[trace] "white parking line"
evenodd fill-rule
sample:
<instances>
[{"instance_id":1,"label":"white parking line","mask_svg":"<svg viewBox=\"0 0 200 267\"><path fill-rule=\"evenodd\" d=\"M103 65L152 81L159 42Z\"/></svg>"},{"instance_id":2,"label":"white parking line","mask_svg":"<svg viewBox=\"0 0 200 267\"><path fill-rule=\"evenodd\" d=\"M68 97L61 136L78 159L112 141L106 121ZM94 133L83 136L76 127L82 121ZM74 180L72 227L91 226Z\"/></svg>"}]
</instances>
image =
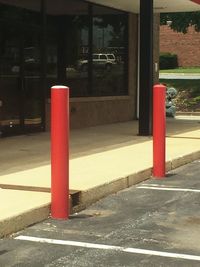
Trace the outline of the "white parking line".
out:
<instances>
[{"instance_id":1,"label":"white parking line","mask_svg":"<svg viewBox=\"0 0 200 267\"><path fill-rule=\"evenodd\" d=\"M167 187L167 185L163 184L164 183L160 184L154 184L150 183L152 184L147 183L143 183L140 185L137 186L142 186L155 187ZM176 188L176 187L168 185L168 187L172 188Z\"/></svg>"},{"instance_id":2,"label":"white parking line","mask_svg":"<svg viewBox=\"0 0 200 267\"><path fill-rule=\"evenodd\" d=\"M196 192L200 193L200 190L198 189L194 189L180 188L164 187L147 186L146 186L139 186L136 188L140 189L144 189L159 190L172 191L187 192Z\"/></svg>"},{"instance_id":3,"label":"white parking line","mask_svg":"<svg viewBox=\"0 0 200 267\"><path fill-rule=\"evenodd\" d=\"M41 238L29 236L24 236L22 235L17 237L14 239L21 240L35 242L45 243L52 244L70 246L98 249L111 250L129 253L139 254L156 256L172 258L189 260L200 261L200 256L184 254L173 253L158 251L149 250L145 249L132 248L128 248L117 246L106 245L102 244L98 244L82 242L64 240L60 240L44 238Z\"/></svg>"}]
</instances>

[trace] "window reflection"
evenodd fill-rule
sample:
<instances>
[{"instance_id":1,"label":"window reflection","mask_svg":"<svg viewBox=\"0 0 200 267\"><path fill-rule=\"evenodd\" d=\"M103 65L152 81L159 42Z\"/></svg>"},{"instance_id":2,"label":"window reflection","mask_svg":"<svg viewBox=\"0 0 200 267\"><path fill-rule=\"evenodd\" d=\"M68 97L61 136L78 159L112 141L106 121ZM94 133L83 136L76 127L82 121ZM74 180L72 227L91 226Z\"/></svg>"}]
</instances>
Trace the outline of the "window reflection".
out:
<instances>
[{"instance_id":1,"label":"window reflection","mask_svg":"<svg viewBox=\"0 0 200 267\"><path fill-rule=\"evenodd\" d=\"M88 95L88 68L87 64L88 58L88 16L84 16L78 15L80 16L75 16L71 17L71 27L68 32L69 41L67 47L68 54L67 57L67 80L69 85L72 89L72 96L77 96ZM85 62L85 64L81 63Z\"/></svg>"},{"instance_id":2,"label":"window reflection","mask_svg":"<svg viewBox=\"0 0 200 267\"><path fill-rule=\"evenodd\" d=\"M44 121L44 97L49 97L51 86L57 84L63 84L70 87L70 97L127 95L127 14L118 11L113 9L90 4L85 1L77 0L56 0L31 0L27 1L9 0L0 0L0 114L0 123L6 131L18 128L19 132L23 132L27 130L42 129ZM44 95L44 90L48 91L48 95Z\"/></svg>"},{"instance_id":3,"label":"window reflection","mask_svg":"<svg viewBox=\"0 0 200 267\"><path fill-rule=\"evenodd\" d=\"M0 108L1 115L0 122L3 134L9 134L16 133L31 129L31 130L36 129L41 130L42 126L42 97L41 78L40 74L41 66L40 58L41 34L40 5L40 0L36 0L33 2L12 1L10 0L8 6L6 1L0 1L0 89L0 99L2 104Z\"/></svg>"},{"instance_id":4,"label":"window reflection","mask_svg":"<svg viewBox=\"0 0 200 267\"><path fill-rule=\"evenodd\" d=\"M46 0L45 14L47 23L45 28L41 28L42 26L41 1L15 1L9 0L10 5L1 4L0 13L0 27L1 34L0 39L2 48L3 39L6 43L5 48L1 56L0 68L2 73L15 76L32 76L40 82L40 78L42 65L46 64L44 76L46 80L46 88L50 94L50 90L51 86L60 83L68 85L71 89L71 97L88 96L120 95L127 94L127 76L126 72L127 60L127 15L114 9L89 4L83 1L75 0L57 0L55 5L55 0ZM45 60L41 50L45 44ZM40 37L42 33L46 34L44 40ZM6 30L3 29L5 20L7 24ZM0 0L0 4L8 1Z\"/></svg>"},{"instance_id":5,"label":"window reflection","mask_svg":"<svg viewBox=\"0 0 200 267\"><path fill-rule=\"evenodd\" d=\"M95 56L95 59L93 59L93 86L95 95L120 95L127 94L126 78L125 69L127 62L125 55L127 48L127 38L125 30L127 26L127 16L114 10L95 6L94 8L93 27L93 52Z\"/></svg>"},{"instance_id":6,"label":"window reflection","mask_svg":"<svg viewBox=\"0 0 200 267\"><path fill-rule=\"evenodd\" d=\"M127 94L126 76L125 69L127 63L127 59L125 55L127 52L127 36L126 32L127 22L127 15L118 11L106 7L93 6L93 24L89 24L91 13L89 13L88 4L81 1L73 1L69 0L65 2L58 0L59 4L55 12L53 8L52 0L49 0L47 6L47 85L49 89L54 83L60 83L67 84L71 89L70 93L71 97L88 96L122 95ZM93 36L92 47L89 47L90 33ZM80 7L75 9L74 3ZM92 77L88 76L92 70ZM90 62L90 53L92 53ZM68 6L66 9L66 2Z\"/></svg>"},{"instance_id":7,"label":"window reflection","mask_svg":"<svg viewBox=\"0 0 200 267\"><path fill-rule=\"evenodd\" d=\"M73 96L84 96L88 94L88 75L87 66L81 67L81 62L88 59L88 4L81 1L75 1L69 0L65 2L58 0L57 9L53 8L53 4L52 0L48 0L47 3L47 86L48 88L57 83L67 84L71 88L70 95Z\"/></svg>"}]
</instances>

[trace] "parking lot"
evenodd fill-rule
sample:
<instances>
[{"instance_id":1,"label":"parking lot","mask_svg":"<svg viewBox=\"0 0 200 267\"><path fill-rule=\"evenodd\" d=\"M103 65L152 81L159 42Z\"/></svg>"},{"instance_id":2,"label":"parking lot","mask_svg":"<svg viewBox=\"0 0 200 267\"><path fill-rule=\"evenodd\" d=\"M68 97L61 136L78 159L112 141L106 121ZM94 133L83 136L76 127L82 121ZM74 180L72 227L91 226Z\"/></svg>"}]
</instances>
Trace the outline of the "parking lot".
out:
<instances>
[{"instance_id":1,"label":"parking lot","mask_svg":"<svg viewBox=\"0 0 200 267\"><path fill-rule=\"evenodd\" d=\"M72 215L69 220L63 221L58 221L49 219L41 223L32 226L10 237L0 240L0 266L73 266L77 267L88 266L185 266L200 266L200 260L200 182L199 178L200 170L200 161L196 161L192 163L168 173L166 178L162 180L151 179L103 199L82 212Z\"/></svg>"}]
</instances>

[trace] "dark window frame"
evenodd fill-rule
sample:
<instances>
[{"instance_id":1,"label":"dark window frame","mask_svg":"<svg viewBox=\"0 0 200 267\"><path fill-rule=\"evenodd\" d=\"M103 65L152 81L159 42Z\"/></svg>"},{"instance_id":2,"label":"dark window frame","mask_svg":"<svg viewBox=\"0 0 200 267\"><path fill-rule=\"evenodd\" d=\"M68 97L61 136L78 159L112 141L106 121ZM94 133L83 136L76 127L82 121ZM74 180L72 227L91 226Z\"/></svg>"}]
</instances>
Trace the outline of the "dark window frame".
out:
<instances>
[{"instance_id":1,"label":"dark window frame","mask_svg":"<svg viewBox=\"0 0 200 267\"><path fill-rule=\"evenodd\" d=\"M93 95L93 44L93 18L95 17L93 9L96 7L105 7L103 8L114 10L123 14L126 16L126 20L124 34L124 45L125 43L124 52L124 64L123 68L124 82L124 94L122 95L128 96L129 94L128 82L129 80L129 71L128 73L129 65L129 57L128 53L129 49L129 32L128 13L114 8L106 7L102 5L98 4L92 4L88 2L88 8L89 24L88 45L89 45L88 50L88 88L89 95L87 96L79 96L82 97L105 97L105 95L100 95L102 96L97 95ZM111 95L114 96L123 96L121 95Z\"/></svg>"}]
</instances>

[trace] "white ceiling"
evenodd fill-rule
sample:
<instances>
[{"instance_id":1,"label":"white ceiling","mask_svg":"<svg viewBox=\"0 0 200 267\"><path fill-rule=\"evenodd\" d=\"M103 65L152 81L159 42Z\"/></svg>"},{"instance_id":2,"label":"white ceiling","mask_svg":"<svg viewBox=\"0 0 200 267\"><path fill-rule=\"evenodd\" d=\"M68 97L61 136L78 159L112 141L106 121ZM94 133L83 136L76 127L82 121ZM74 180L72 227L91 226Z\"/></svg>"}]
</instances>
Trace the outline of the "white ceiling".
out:
<instances>
[{"instance_id":1,"label":"white ceiling","mask_svg":"<svg viewBox=\"0 0 200 267\"><path fill-rule=\"evenodd\" d=\"M200 11L200 5L200 0L154 0L154 11L158 13L171 12L197 11ZM68 14L70 13L75 14L84 13L84 2L78 1L78 6L76 0L47 0L47 6L48 12L54 14L60 14L60 10L62 9L62 13ZM135 13L139 13L140 0L87 0L87 1L114 8L126 11ZM40 0L0 0L0 3L4 3L10 5L22 6L36 11L40 10ZM199 2L198 4L194 2Z\"/></svg>"},{"instance_id":2,"label":"white ceiling","mask_svg":"<svg viewBox=\"0 0 200 267\"><path fill-rule=\"evenodd\" d=\"M200 4L198 4L190 0L154 0L154 11L158 13L173 12L196 11L200 11ZM118 9L135 13L139 13L139 8L140 0L88 0L88 1L99 4L111 7Z\"/></svg>"}]
</instances>

